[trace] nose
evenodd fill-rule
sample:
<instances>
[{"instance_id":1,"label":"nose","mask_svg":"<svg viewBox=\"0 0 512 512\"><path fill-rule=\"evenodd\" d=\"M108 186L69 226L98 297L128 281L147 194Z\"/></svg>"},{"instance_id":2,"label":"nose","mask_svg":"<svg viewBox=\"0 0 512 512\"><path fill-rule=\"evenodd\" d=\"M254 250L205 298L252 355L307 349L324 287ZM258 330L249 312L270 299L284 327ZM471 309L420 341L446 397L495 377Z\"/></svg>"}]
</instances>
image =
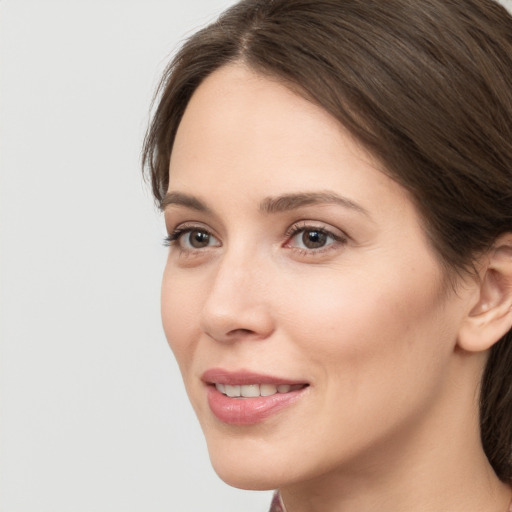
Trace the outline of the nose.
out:
<instances>
[{"instance_id":1,"label":"nose","mask_svg":"<svg viewBox=\"0 0 512 512\"><path fill-rule=\"evenodd\" d=\"M270 303L270 295L269 276L264 264L257 262L254 256L240 254L238 255L226 255L212 269L201 314L200 323L201 329L213 340L226 343L242 340L261 340L267 338L275 330L274 321Z\"/></svg>"}]
</instances>

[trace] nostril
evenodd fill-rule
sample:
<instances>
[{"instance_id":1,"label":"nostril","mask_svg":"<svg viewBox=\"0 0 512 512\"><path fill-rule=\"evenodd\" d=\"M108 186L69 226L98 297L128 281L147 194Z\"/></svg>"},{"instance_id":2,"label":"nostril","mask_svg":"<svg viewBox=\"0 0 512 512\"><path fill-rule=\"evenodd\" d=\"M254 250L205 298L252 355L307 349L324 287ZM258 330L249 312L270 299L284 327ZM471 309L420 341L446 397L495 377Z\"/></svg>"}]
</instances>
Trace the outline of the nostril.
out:
<instances>
[{"instance_id":1,"label":"nostril","mask_svg":"<svg viewBox=\"0 0 512 512\"><path fill-rule=\"evenodd\" d=\"M236 329L230 332L229 334L233 333L235 335L248 335L255 334L255 332L249 329L241 328L240 329Z\"/></svg>"}]
</instances>

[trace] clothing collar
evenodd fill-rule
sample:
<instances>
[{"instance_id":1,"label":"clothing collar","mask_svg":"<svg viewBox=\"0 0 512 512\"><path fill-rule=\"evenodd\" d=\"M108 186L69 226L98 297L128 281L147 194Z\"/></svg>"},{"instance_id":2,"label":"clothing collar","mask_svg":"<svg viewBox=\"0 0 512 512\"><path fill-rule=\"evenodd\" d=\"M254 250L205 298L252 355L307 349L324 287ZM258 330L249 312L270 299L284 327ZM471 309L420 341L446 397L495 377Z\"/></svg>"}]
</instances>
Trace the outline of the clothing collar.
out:
<instances>
[{"instance_id":1,"label":"clothing collar","mask_svg":"<svg viewBox=\"0 0 512 512\"><path fill-rule=\"evenodd\" d=\"M273 496L273 497L269 511L270 512L286 512L286 510L283 503L280 495L278 491L276 491Z\"/></svg>"},{"instance_id":2,"label":"clothing collar","mask_svg":"<svg viewBox=\"0 0 512 512\"><path fill-rule=\"evenodd\" d=\"M273 496L273 497L269 511L270 512L286 512L286 510L284 504L278 491L276 491ZM509 507L508 512L512 512L512 502L511 502Z\"/></svg>"}]
</instances>

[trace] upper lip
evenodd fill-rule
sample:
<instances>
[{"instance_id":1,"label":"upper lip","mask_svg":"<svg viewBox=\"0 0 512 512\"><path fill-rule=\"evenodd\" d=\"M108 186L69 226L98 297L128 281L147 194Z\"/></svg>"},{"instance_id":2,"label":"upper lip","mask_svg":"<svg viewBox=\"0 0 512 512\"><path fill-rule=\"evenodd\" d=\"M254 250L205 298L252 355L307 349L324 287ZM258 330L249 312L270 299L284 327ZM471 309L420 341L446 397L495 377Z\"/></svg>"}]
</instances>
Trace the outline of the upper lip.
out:
<instances>
[{"instance_id":1,"label":"upper lip","mask_svg":"<svg viewBox=\"0 0 512 512\"><path fill-rule=\"evenodd\" d=\"M201 377L202 381L208 384L246 385L253 384L267 384L282 385L287 384L289 385L308 384L307 382L303 381L268 375L245 370L232 371L220 368L213 368L204 372Z\"/></svg>"}]
</instances>

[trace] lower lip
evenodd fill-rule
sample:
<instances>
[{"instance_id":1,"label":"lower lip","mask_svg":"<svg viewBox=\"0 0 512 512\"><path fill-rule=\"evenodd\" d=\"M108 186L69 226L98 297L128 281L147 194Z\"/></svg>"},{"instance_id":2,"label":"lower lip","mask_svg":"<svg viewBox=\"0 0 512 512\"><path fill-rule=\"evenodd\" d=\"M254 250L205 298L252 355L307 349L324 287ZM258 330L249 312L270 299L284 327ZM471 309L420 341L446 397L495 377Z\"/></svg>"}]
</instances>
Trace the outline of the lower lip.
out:
<instances>
[{"instance_id":1,"label":"lower lip","mask_svg":"<svg viewBox=\"0 0 512 512\"><path fill-rule=\"evenodd\" d=\"M208 403L212 412L218 419L224 423L232 425L251 425L259 423L286 407L296 402L302 395L306 388L304 388L286 393L277 393L273 395L264 397L263 396L251 398L231 398L218 391L215 386L209 384L207 392Z\"/></svg>"}]
</instances>

